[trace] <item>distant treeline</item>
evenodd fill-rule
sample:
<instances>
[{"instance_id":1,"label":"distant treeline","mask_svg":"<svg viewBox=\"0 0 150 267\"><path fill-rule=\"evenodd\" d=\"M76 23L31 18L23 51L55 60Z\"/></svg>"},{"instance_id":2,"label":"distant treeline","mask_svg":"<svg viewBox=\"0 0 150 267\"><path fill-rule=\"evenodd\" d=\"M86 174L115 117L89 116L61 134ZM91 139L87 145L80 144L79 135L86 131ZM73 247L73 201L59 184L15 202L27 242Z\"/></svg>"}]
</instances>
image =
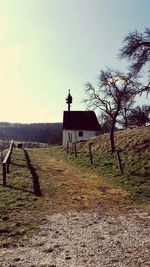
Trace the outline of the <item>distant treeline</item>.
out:
<instances>
[{"instance_id":1,"label":"distant treeline","mask_svg":"<svg viewBox=\"0 0 150 267\"><path fill-rule=\"evenodd\" d=\"M0 139L5 140L10 140L10 139L22 141L38 142L42 143L57 144L61 144L62 142L62 123L36 123L26 124L16 123L0 122Z\"/></svg>"}]
</instances>

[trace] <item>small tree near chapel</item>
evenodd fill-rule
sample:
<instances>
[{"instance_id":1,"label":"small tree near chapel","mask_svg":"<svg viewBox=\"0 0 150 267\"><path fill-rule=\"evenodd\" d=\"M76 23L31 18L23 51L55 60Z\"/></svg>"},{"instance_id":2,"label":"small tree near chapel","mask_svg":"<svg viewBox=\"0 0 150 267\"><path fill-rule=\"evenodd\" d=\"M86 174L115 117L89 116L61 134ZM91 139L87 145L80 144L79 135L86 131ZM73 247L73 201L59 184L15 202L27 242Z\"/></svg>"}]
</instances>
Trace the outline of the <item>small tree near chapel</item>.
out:
<instances>
[{"instance_id":1,"label":"small tree near chapel","mask_svg":"<svg viewBox=\"0 0 150 267\"><path fill-rule=\"evenodd\" d=\"M114 153L115 151L115 144L114 133L117 120L117 118L120 114L125 102L129 101L127 102L133 101L133 98L136 94L139 85L135 79L131 74L127 74L127 75L120 73L120 72L109 69L105 70L107 71L101 71L99 76L98 79L98 87L96 90L90 82L87 83L85 89L86 97L84 101L89 109L99 109L110 117L110 136L111 152Z\"/></svg>"}]
</instances>

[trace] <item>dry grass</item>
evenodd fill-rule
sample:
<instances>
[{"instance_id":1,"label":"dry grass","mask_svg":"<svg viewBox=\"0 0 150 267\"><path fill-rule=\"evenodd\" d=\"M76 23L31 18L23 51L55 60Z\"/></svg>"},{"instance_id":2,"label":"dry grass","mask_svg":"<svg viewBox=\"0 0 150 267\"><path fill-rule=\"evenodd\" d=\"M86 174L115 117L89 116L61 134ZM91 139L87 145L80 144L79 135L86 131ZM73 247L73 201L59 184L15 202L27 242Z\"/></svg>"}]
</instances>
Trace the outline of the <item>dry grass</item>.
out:
<instances>
[{"instance_id":1,"label":"dry grass","mask_svg":"<svg viewBox=\"0 0 150 267\"><path fill-rule=\"evenodd\" d=\"M76 160L72 154L67 155L65 150L61 147L41 148L32 148L24 150L15 148L12 155L12 161L7 181L7 187L3 188L1 179L0 190L0 245L6 247L13 245L21 239L31 236L33 232L37 231L40 224L45 223L45 215L60 212L66 212L70 210L84 210L97 207L103 207L106 212L116 214L120 212L126 212L129 208L134 206L149 209L148 203L143 196L148 199L149 177L147 174L149 170L149 128L143 129L116 132L117 148L124 150L121 155L125 163L125 173L122 177L119 173L118 167L112 167L115 161L110 157L109 148L108 135L100 136L92 139L94 155L94 165L91 166L88 158L87 143L79 143L77 148L78 152L78 157ZM138 192L138 199L144 199L143 203L135 203L131 197Z\"/></svg>"},{"instance_id":2,"label":"dry grass","mask_svg":"<svg viewBox=\"0 0 150 267\"><path fill-rule=\"evenodd\" d=\"M85 142L81 142L77 143L78 158L73 160L73 152L69 154L69 158L74 161L78 164L83 166L87 168L91 168L89 159L88 144L92 142L92 147L94 166L91 170L112 180L115 184L122 185L124 188L129 189L133 197L142 200L147 201L150 196L150 138L150 127L144 127L146 128L133 129L115 132L116 148L118 150L120 150L120 155L124 172L121 176L118 164L117 154L111 155L110 150L110 144L109 135L107 134L92 138Z\"/></svg>"},{"instance_id":3,"label":"dry grass","mask_svg":"<svg viewBox=\"0 0 150 267\"><path fill-rule=\"evenodd\" d=\"M0 242L1 246L8 247L16 243L20 239L28 237L37 230L40 224L44 223L46 214L50 214L58 212L65 212L69 210L82 210L95 207L99 205L109 212L117 212L126 205L130 205L129 195L126 191L119 188L116 188L107 183L100 177L94 174L93 175L74 166L66 163L64 161L53 156L53 149L46 148L42 149L28 149L27 152L33 169L29 170L24 151L16 148L12 155L12 162L10 168L10 173L7 180L7 187L3 188L2 183L0 186L0 231L1 235ZM41 196L36 196L34 190L35 181L33 179L33 173L38 179L39 185L41 192Z\"/></svg>"},{"instance_id":4,"label":"dry grass","mask_svg":"<svg viewBox=\"0 0 150 267\"><path fill-rule=\"evenodd\" d=\"M132 151L137 148L142 151L142 150L145 151L145 149L149 149L150 147L150 125L149 127L141 128L137 128L124 130L115 132L116 149L121 150ZM94 143L93 144L93 150L96 151L103 151L101 152L111 151L110 149L110 145L109 134L103 134L105 135L100 135L96 137L91 138L90 140L86 142L87 145L90 142ZM80 148L81 147L85 144L84 142L82 143L83 142L79 143L78 147Z\"/></svg>"}]
</instances>

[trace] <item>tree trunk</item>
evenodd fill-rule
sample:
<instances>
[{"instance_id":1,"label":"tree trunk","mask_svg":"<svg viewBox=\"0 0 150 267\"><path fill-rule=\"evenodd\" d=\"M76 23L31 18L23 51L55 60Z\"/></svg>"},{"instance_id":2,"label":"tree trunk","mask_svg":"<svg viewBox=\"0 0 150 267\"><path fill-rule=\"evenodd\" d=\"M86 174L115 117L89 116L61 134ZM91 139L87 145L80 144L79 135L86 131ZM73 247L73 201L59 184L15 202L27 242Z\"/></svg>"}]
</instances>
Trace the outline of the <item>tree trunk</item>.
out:
<instances>
[{"instance_id":1,"label":"tree trunk","mask_svg":"<svg viewBox=\"0 0 150 267\"><path fill-rule=\"evenodd\" d=\"M125 114L124 118L125 120L125 129L127 129L128 125L128 123L127 112L126 107L124 110Z\"/></svg>"},{"instance_id":2,"label":"tree trunk","mask_svg":"<svg viewBox=\"0 0 150 267\"><path fill-rule=\"evenodd\" d=\"M127 115L124 115L124 125L123 125L126 130L127 130L128 126L128 120Z\"/></svg>"},{"instance_id":3,"label":"tree trunk","mask_svg":"<svg viewBox=\"0 0 150 267\"><path fill-rule=\"evenodd\" d=\"M113 121L112 122L112 123L110 131L110 135L111 149L111 150L112 155L115 151L115 143L114 134L116 121L117 120Z\"/></svg>"}]
</instances>

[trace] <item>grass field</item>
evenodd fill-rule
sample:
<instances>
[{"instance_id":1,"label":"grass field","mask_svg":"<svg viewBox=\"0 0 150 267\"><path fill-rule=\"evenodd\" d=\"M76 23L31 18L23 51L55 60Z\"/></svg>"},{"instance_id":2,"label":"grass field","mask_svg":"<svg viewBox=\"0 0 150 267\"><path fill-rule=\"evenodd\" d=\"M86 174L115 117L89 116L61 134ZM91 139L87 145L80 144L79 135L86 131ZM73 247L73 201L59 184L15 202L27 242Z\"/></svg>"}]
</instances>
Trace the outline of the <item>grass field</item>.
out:
<instances>
[{"instance_id":1,"label":"grass field","mask_svg":"<svg viewBox=\"0 0 150 267\"><path fill-rule=\"evenodd\" d=\"M109 135L107 134L101 136L95 137L86 142L79 142L77 145L77 158L75 158L74 153L74 148L70 149L70 153L68 154L67 158L70 162L72 161L81 166L90 169L99 175L103 175L107 181L112 182L117 185L120 185L130 191L134 199L141 201L149 201L150 193L150 126L145 128L133 129L125 131L119 131L115 133L116 147L119 152L122 164L123 169L123 173L121 176L119 167L117 154L111 155L110 148ZM89 150L88 146L89 142L92 143L93 165L91 165L89 157ZM59 155L62 155L63 151L63 147ZM58 148L58 152L61 150ZM64 156L66 158L65 153Z\"/></svg>"},{"instance_id":2,"label":"grass field","mask_svg":"<svg viewBox=\"0 0 150 267\"><path fill-rule=\"evenodd\" d=\"M100 205L111 212L115 212L120 207L124 207L125 203L128 205L132 204L128 198L128 193L118 188L114 188L109 184L105 182L102 178L83 170L82 171L78 168L69 163L68 164L54 154L53 148L35 149L36 148L24 150L15 148L12 155L12 162L10 166L10 172L7 178L7 187L2 187L2 178L0 185L0 245L4 247L9 247L16 244L19 240L29 238L34 232L38 231L38 227L45 222L45 215L57 212L65 212L71 210L82 210Z\"/></svg>"},{"instance_id":3,"label":"grass field","mask_svg":"<svg viewBox=\"0 0 150 267\"><path fill-rule=\"evenodd\" d=\"M149 209L149 195L150 189L149 170L150 166L149 159L149 128L141 129L138 134L134 129L128 132L118 132L116 137L117 143L117 148L122 149L121 156L124 167L124 174L120 175L117 158L109 153L108 136L106 135L98 137L92 139L93 160L94 164L90 164L88 152L88 142L77 144L78 157L75 158L73 152L67 154L65 149L59 145L59 147L20 149L16 148L13 150L10 168L10 173L8 174L6 187L2 187L2 169L0 169L1 174L0 189L0 246L7 247L17 244L18 240L29 238L34 232L38 231L39 226L45 222L46 215L58 212L65 212L69 210L79 210L94 207L99 205L109 212L117 213L118 212L134 206Z\"/></svg>"}]
</instances>

